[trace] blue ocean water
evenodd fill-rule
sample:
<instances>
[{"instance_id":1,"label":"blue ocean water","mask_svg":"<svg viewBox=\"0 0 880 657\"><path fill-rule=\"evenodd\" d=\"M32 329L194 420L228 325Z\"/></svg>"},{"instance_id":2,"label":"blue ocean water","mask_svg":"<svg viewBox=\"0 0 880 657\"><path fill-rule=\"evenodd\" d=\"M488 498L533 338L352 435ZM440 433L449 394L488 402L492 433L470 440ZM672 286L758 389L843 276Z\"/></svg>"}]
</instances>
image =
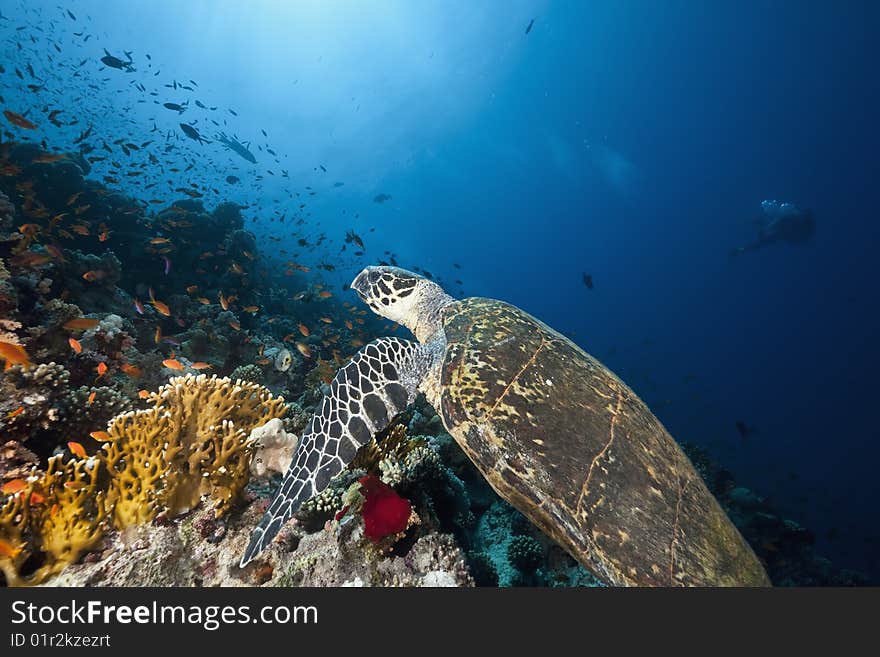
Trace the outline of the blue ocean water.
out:
<instances>
[{"instance_id":1,"label":"blue ocean water","mask_svg":"<svg viewBox=\"0 0 880 657\"><path fill-rule=\"evenodd\" d=\"M876 253L880 241L875 200L880 89L875 71L880 4L868 2L486 2L180 2L14 1L1 2L2 105L40 123L39 139L68 150L90 125L105 139L174 144L141 176L114 184L145 200L197 181L209 205L226 199L247 205L246 222L268 253L297 249L290 218L300 216L313 245L301 262L335 264L325 277L340 290L363 266L387 259L428 270L457 295L499 297L533 313L603 361L641 395L676 438L703 446L744 484L816 533L818 550L840 564L878 577L876 375L879 367ZM731 250L751 242L763 199L786 200L815 213L816 234L807 245L775 244L731 258ZM221 130L250 144L256 164L223 149L213 136ZM364 238L366 253L339 252L349 229ZM133 73L101 65L104 50L126 62L130 51ZM61 120L79 117L79 124L53 127L44 109L62 109ZM179 123L193 125L211 144L186 140ZM108 175L109 162L98 161L92 176ZM737 420L755 429L744 439L736 429ZM182 114L161 104L187 104Z\"/></svg>"}]
</instances>

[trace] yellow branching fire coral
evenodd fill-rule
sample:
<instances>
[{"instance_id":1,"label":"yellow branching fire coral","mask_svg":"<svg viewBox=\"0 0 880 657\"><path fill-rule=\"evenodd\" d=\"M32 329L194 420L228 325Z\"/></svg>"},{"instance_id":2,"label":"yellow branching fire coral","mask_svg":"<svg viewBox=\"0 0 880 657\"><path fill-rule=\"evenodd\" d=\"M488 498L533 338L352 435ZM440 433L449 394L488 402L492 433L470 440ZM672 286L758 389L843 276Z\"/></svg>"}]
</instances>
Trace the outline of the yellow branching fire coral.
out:
<instances>
[{"instance_id":1,"label":"yellow branching fire coral","mask_svg":"<svg viewBox=\"0 0 880 657\"><path fill-rule=\"evenodd\" d=\"M82 553L94 547L103 535L106 515L105 494L99 487L99 475L101 471L101 462L96 459L71 459L65 462L60 455L50 459L46 474L34 484L29 500L31 511L31 524L39 540L39 548L46 556L47 561L36 578L42 581L46 576L58 572L67 565L76 561Z\"/></svg>"},{"instance_id":2,"label":"yellow branching fire coral","mask_svg":"<svg viewBox=\"0 0 880 657\"><path fill-rule=\"evenodd\" d=\"M109 429L110 440L105 447L111 478L109 495L114 506L114 523L121 528L151 520L161 510L172 517L195 507L204 495L215 501L217 516L222 515L247 483L251 448L247 438L251 430L273 418L281 417L286 409L283 399L272 397L268 390L254 383L213 377L187 375L174 378L149 398L155 405L149 409L120 415L111 422Z\"/></svg>"},{"instance_id":3,"label":"yellow branching fire coral","mask_svg":"<svg viewBox=\"0 0 880 657\"><path fill-rule=\"evenodd\" d=\"M63 461L61 456L50 458L46 473L40 478L34 474L6 499L0 498L0 569L8 585L37 584L76 561L84 552L94 548L103 535L109 520L119 529L152 521L160 511L172 517L195 507L204 497L213 501L218 517L227 512L248 481L251 445L248 437L252 429L286 413L286 403L258 384L215 377L189 376L173 378L149 398L153 407L120 415L111 420L104 450L92 458ZM27 577L21 575L23 566L38 552L43 564Z\"/></svg>"},{"instance_id":4,"label":"yellow branching fire coral","mask_svg":"<svg viewBox=\"0 0 880 657\"><path fill-rule=\"evenodd\" d=\"M13 586L22 584L19 574L20 569L30 555L28 548L28 530L30 515L30 508L26 501L30 493L24 495L20 494L11 496L5 500L0 508L0 568L8 585Z\"/></svg>"},{"instance_id":5,"label":"yellow branching fire coral","mask_svg":"<svg viewBox=\"0 0 880 657\"><path fill-rule=\"evenodd\" d=\"M162 489L168 463L164 437L170 433L168 418L155 407L147 410L125 413L111 420L108 432L112 440L106 445L104 458L111 476L108 489L108 503L112 510L113 523L120 528L150 522L159 511L158 491Z\"/></svg>"},{"instance_id":6,"label":"yellow branching fire coral","mask_svg":"<svg viewBox=\"0 0 880 657\"><path fill-rule=\"evenodd\" d=\"M94 547L103 535L106 514L104 493L100 490L99 479L101 464L97 459L72 459L65 462L61 455L49 459L47 471L42 477L30 476L25 486L5 500L0 512L0 567L9 586L39 583L78 559L84 552ZM20 575L22 566L37 552L41 553L42 563L34 573L25 578Z\"/></svg>"}]
</instances>

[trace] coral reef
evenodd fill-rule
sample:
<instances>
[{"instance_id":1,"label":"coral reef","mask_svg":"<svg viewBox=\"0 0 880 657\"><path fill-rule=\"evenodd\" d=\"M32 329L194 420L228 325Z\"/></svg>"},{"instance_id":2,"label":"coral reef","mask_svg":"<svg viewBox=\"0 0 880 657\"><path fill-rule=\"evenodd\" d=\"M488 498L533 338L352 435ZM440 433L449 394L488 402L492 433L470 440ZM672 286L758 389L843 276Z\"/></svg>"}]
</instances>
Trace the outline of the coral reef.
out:
<instances>
[{"instance_id":1,"label":"coral reef","mask_svg":"<svg viewBox=\"0 0 880 657\"><path fill-rule=\"evenodd\" d=\"M279 418L285 411L283 399L273 397L269 391L255 384L214 377L188 375L174 378L150 398L154 406L144 410L125 413L114 418L106 432L95 432L94 437L104 443L104 449L93 457L64 460L62 456L50 457L47 470L41 477L34 467L26 479L11 480L4 487L0 523L0 568L8 585L38 584L73 563L103 537L108 519L120 530L151 522L160 512L171 518L195 507L204 497L215 502L211 511L218 518L227 512L248 481L251 451L250 432L266 421ZM22 573L23 566L37 553L44 563L31 572ZM69 443L70 449L81 457L86 453L79 443Z\"/></svg>"},{"instance_id":2,"label":"coral reef","mask_svg":"<svg viewBox=\"0 0 880 657\"><path fill-rule=\"evenodd\" d=\"M177 188L184 200L137 200L90 179L88 159L77 153L58 156L43 145L0 143L0 340L12 356L0 378L0 578L5 584L185 585L501 585L595 586L597 580L494 493L421 396L411 409L361 450L354 462L319 495L305 503L272 546L247 570L236 568L240 555L301 435L337 368L364 343L393 329L363 309L332 297L332 285L315 270L333 271L330 263L303 265L287 259L300 256L264 248L245 227L244 207L230 202L207 209L196 189ZM860 584L859 575L839 570L813 552L811 533L789 520L694 449L689 453L721 502L764 561L775 584Z\"/></svg>"},{"instance_id":3,"label":"coral reef","mask_svg":"<svg viewBox=\"0 0 880 657\"><path fill-rule=\"evenodd\" d=\"M53 586L438 586L474 586L462 553L452 536L436 533L422 535L401 553L383 554L363 535L363 526L355 523L305 534L297 526L287 532L287 541L274 543L252 566L239 570L237 562L262 511L261 505L253 504L242 515L230 517L222 526L208 509L199 510L174 523L141 525L125 540L117 533L106 536L104 550L66 569L47 583Z\"/></svg>"},{"instance_id":4,"label":"coral reef","mask_svg":"<svg viewBox=\"0 0 880 657\"><path fill-rule=\"evenodd\" d=\"M39 583L73 563L86 551L94 547L103 535L103 525L106 515L105 496L98 484L100 465L93 459L72 459L65 462L61 456L50 458L46 472L42 477L30 476L26 483L20 479L21 487L5 500L0 511L0 542L5 548L0 554L0 570L9 586ZM26 562L37 553L41 556L42 564L26 577L22 577L21 571Z\"/></svg>"},{"instance_id":5,"label":"coral reef","mask_svg":"<svg viewBox=\"0 0 880 657\"><path fill-rule=\"evenodd\" d=\"M32 452L51 454L50 444L53 448L60 443L60 433L64 427L61 421L69 389L69 372L61 365L51 361L28 368L17 364L0 375L0 433L4 439ZM9 471L0 471L0 480L14 478Z\"/></svg>"},{"instance_id":6,"label":"coral reef","mask_svg":"<svg viewBox=\"0 0 880 657\"><path fill-rule=\"evenodd\" d=\"M107 465L112 475L108 493L116 526L122 528L150 521L160 512L172 517L193 509L205 496L215 502L217 516L223 515L245 486L249 477L251 445L248 438L252 429L286 412L283 399L274 397L264 388L255 384L212 377L187 375L173 378L150 398L154 407L121 415L111 422L108 429L109 439L105 446Z\"/></svg>"},{"instance_id":7,"label":"coral reef","mask_svg":"<svg viewBox=\"0 0 880 657\"><path fill-rule=\"evenodd\" d=\"M535 539L530 536L524 535L517 535L512 538L507 547L507 558L510 565L525 575L534 573L541 564L543 559L543 549L540 543Z\"/></svg>"}]
</instances>

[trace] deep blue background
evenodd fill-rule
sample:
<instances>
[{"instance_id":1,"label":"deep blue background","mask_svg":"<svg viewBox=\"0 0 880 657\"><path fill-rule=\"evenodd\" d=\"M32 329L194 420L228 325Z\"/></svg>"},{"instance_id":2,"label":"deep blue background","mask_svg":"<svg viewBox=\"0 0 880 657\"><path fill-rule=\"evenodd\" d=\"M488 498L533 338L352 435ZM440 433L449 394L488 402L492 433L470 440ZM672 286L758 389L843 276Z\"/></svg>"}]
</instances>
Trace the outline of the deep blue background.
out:
<instances>
[{"instance_id":1,"label":"deep blue background","mask_svg":"<svg viewBox=\"0 0 880 657\"><path fill-rule=\"evenodd\" d=\"M422 265L448 282L461 276L465 293L507 299L540 317L604 361L645 398L676 438L704 445L742 482L818 533L820 548L840 565L868 570L880 580L877 556L878 365L877 255L878 81L880 2L540 2L254 2L67 2L79 18L75 23L48 2L2 3L4 15L43 28L66 47L57 60L92 58L81 79L39 57L48 40L20 52L11 47L14 25L1 22L5 63L34 55L41 73L64 81L53 100L94 118L106 138L147 132L155 120L163 131L199 117L192 107L182 119L143 98L129 82L135 78L162 90L159 101L183 101L158 83L195 78L202 102L238 110L227 128L277 151L292 178L284 184L264 172L278 167L261 150L255 167L213 146L179 145L199 163L196 173L221 183L229 172L243 178L241 187L223 188L222 199L250 202L249 226L263 237L276 234L293 243L267 216L294 206L287 189L316 188L309 224L332 237L326 252L311 257L333 259L345 230L356 228L368 241L365 260L340 262L339 284L390 248L405 265ZM813 243L805 247L775 246L731 260L728 251L751 240L761 200L779 198L814 210L818 226ZM98 71L104 46L116 54L132 49L139 72ZM45 101L16 91L8 70L2 88L8 107L21 111ZM42 121L40 136L65 149L79 129L54 131ZM735 430L736 419L758 428L745 443ZM84 102L73 99L87 79L97 83ZM87 44L71 33L85 27L96 34ZM592 292L580 282L585 270L595 279ZM379 192L393 195L385 205L370 201Z\"/></svg>"}]
</instances>

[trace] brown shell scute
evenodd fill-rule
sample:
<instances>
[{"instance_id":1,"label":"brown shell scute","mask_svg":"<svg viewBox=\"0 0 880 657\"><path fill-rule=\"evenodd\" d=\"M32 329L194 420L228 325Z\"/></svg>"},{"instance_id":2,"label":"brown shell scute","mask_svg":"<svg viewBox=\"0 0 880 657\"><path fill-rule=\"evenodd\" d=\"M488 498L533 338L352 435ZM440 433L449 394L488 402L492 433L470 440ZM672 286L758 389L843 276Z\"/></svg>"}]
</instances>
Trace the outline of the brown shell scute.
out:
<instances>
[{"instance_id":1,"label":"brown shell scute","mask_svg":"<svg viewBox=\"0 0 880 657\"><path fill-rule=\"evenodd\" d=\"M638 396L604 366L560 334L519 309L499 301L475 298L452 304L443 315L448 346L441 373L440 413L447 427L497 491L595 573L613 584L674 585L763 585L769 583L761 565L704 484L683 452Z\"/></svg>"}]
</instances>

